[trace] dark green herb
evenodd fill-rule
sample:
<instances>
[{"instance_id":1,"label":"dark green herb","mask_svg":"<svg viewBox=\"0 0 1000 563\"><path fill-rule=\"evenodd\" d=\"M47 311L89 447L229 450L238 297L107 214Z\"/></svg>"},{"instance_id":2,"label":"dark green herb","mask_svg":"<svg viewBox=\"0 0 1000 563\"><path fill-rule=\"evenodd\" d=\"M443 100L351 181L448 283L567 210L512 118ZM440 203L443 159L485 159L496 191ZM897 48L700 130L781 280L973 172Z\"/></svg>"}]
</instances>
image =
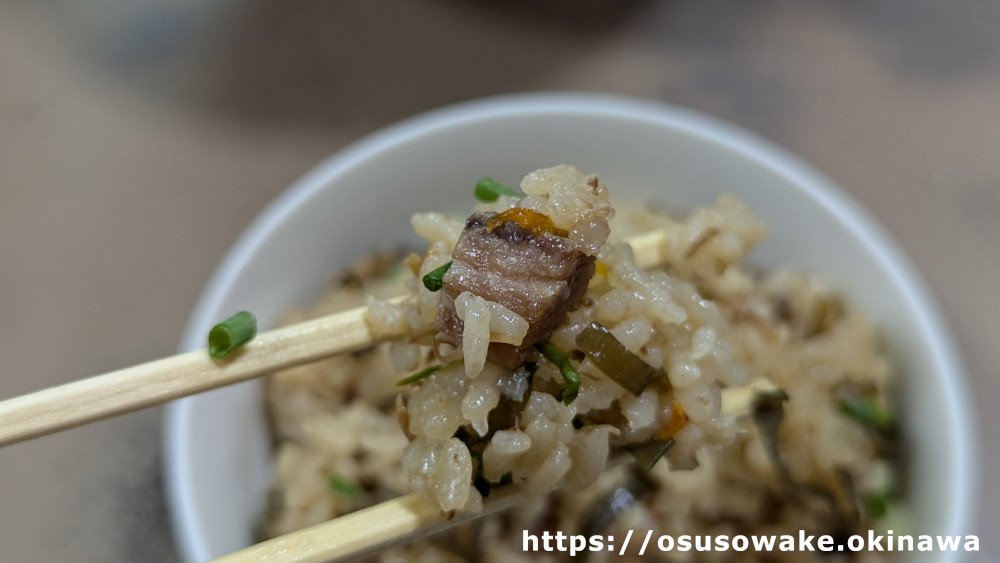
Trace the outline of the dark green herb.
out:
<instances>
[{"instance_id":1,"label":"dark green herb","mask_svg":"<svg viewBox=\"0 0 1000 563\"><path fill-rule=\"evenodd\" d=\"M475 190L475 197L481 201L486 202L494 202L501 196L511 196L518 197L522 195L517 191L490 178L486 177L481 179L476 185Z\"/></svg>"},{"instance_id":2,"label":"dark green herb","mask_svg":"<svg viewBox=\"0 0 1000 563\"><path fill-rule=\"evenodd\" d=\"M567 355L549 341L542 343L536 344L536 348L540 351L545 358L556 366L560 371L563 377L565 384L561 397L564 403L568 405L572 403L578 395L580 383L580 379L578 374L572 365Z\"/></svg>"},{"instance_id":3,"label":"dark green herb","mask_svg":"<svg viewBox=\"0 0 1000 563\"><path fill-rule=\"evenodd\" d=\"M210 331L208 337L208 353L215 358L221 358L231 353L236 349L252 339L257 333L257 324L254 315L246 311L242 311L214 326Z\"/></svg>"},{"instance_id":4,"label":"dark green herb","mask_svg":"<svg viewBox=\"0 0 1000 563\"><path fill-rule=\"evenodd\" d=\"M843 398L838 401L839 410L844 414L855 420L867 428L878 431L886 431L894 425L892 416L888 409L880 405L874 400L870 398Z\"/></svg>"},{"instance_id":5,"label":"dark green herb","mask_svg":"<svg viewBox=\"0 0 1000 563\"><path fill-rule=\"evenodd\" d=\"M411 384L421 380L447 367L451 367L463 362L462 358L446 364L432 365L414 374L400 380L395 383L397 387Z\"/></svg>"},{"instance_id":6,"label":"dark green herb","mask_svg":"<svg viewBox=\"0 0 1000 563\"><path fill-rule=\"evenodd\" d=\"M425 275L422 279L424 286L429 290L433 292L439 291L443 286L443 277L454 261L450 261Z\"/></svg>"},{"instance_id":7,"label":"dark green herb","mask_svg":"<svg viewBox=\"0 0 1000 563\"><path fill-rule=\"evenodd\" d=\"M625 347L611 334L609 330L599 323L593 322L576 336L576 343L585 354L589 356L601 371L635 396L639 396L648 384L661 378L662 371L655 369Z\"/></svg>"},{"instance_id":8,"label":"dark green herb","mask_svg":"<svg viewBox=\"0 0 1000 563\"><path fill-rule=\"evenodd\" d=\"M358 485L336 474L330 474L327 480L327 484L330 489L350 500L357 496L359 490Z\"/></svg>"}]
</instances>

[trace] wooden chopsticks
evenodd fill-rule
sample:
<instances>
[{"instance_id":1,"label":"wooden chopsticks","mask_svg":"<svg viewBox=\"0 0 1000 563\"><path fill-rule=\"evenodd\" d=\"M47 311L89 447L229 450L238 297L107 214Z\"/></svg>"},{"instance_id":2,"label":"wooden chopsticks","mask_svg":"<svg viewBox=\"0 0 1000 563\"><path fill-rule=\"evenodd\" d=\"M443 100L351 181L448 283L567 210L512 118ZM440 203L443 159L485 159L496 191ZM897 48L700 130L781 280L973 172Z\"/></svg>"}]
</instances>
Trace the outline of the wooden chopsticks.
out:
<instances>
[{"instance_id":1,"label":"wooden chopsticks","mask_svg":"<svg viewBox=\"0 0 1000 563\"><path fill-rule=\"evenodd\" d=\"M526 499L528 495L523 490L495 490L485 502L481 511L454 514L444 513L437 504L417 494L412 493L253 545L213 560L216 563L249 563L263 561L281 561L287 563L306 563L359 558L381 550L432 535L454 526L505 510Z\"/></svg>"},{"instance_id":2,"label":"wooden chopsticks","mask_svg":"<svg viewBox=\"0 0 1000 563\"><path fill-rule=\"evenodd\" d=\"M364 349L382 340L403 337L406 333L374 335L368 324L365 306L263 333L229 357L216 361L203 349L158 360L17 397L0 402L0 447L235 383L327 357ZM430 535L452 526L511 507L524 499L527 493L513 489L496 491L478 513L446 514L435 503L416 494L410 494L245 548L215 560L226 563L272 560L307 562L360 557L393 545ZM638 266L644 268L662 263L667 238L663 231L655 231L627 240ZM769 388L766 382L743 389L728 389L723 392L723 410L730 415L747 411L753 391ZM401 307L407 298L394 298L394 304Z\"/></svg>"},{"instance_id":3,"label":"wooden chopsticks","mask_svg":"<svg viewBox=\"0 0 1000 563\"><path fill-rule=\"evenodd\" d=\"M340 313L262 333L231 356L220 360L212 359L205 350L185 353L27 394L0 402L0 446L6 445L156 405L179 398L258 377L274 371L365 348L376 343L365 318L366 308L360 307ZM655 231L627 240L639 267L649 267L662 262L662 249L666 242L665 232ZM406 334L384 334L381 339L398 338Z\"/></svg>"}]
</instances>

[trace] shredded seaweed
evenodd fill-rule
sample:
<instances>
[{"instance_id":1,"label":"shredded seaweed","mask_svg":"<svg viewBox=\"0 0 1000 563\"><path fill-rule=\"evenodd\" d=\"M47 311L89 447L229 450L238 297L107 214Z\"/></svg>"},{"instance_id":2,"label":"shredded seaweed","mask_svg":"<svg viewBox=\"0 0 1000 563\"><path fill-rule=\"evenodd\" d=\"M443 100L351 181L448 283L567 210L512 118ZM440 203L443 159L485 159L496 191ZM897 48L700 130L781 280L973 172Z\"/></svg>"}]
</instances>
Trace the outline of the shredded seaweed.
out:
<instances>
[{"instance_id":1,"label":"shredded seaweed","mask_svg":"<svg viewBox=\"0 0 1000 563\"><path fill-rule=\"evenodd\" d=\"M787 492L803 502L810 501L825 507L837 521L856 521L856 514L848 515L839 511L835 493L824 486L796 481L781 454L779 428L784 416L784 403L790 399L784 390L778 389L771 391L762 391L755 394L752 413L753 419L758 428L766 450L779 477Z\"/></svg>"},{"instance_id":2,"label":"shredded seaweed","mask_svg":"<svg viewBox=\"0 0 1000 563\"><path fill-rule=\"evenodd\" d=\"M626 446L626 448L633 456L641 467L646 471L651 471L655 465L669 450L675 444L673 439L665 440L653 440L648 442Z\"/></svg>"},{"instance_id":3,"label":"shredded seaweed","mask_svg":"<svg viewBox=\"0 0 1000 563\"><path fill-rule=\"evenodd\" d=\"M585 354L590 357L601 371L620 385L633 395L638 396L652 382L661 378L663 372L654 368L630 351L613 336L608 329L599 323L593 322L576 336L576 343Z\"/></svg>"},{"instance_id":4,"label":"shredded seaweed","mask_svg":"<svg viewBox=\"0 0 1000 563\"><path fill-rule=\"evenodd\" d=\"M780 449L779 427L784 416L784 403L790 399L784 390L778 389L773 391L755 393L753 401L753 419L759 430L767 452L782 481L786 484L794 487L795 483L790 471L781 456Z\"/></svg>"}]
</instances>

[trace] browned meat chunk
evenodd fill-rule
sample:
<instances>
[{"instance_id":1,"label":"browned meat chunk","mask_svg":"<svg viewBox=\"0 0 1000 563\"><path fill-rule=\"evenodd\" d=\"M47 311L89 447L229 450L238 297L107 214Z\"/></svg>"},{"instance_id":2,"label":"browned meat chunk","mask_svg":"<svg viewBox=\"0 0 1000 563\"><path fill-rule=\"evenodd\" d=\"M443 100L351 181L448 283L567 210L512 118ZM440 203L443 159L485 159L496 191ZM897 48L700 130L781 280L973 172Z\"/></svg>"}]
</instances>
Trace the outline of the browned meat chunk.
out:
<instances>
[{"instance_id":1,"label":"browned meat chunk","mask_svg":"<svg viewBox=\"0 0 1000 563\"><path fill-rule=\"evenodd\" d=\"M453 252L453 264L444 277L443 291L436 325L438 342L460 347L463 333L463 322L457 315L454 302L457 296L466 291L502 305L522 316L530 325L521 346L493 342L489 345L488 359L511 370L523 363L531 346L547 339L554 328L564 321L566 313L578 305L594 272L595 258L585 253L568 238L545 232L537 234L512 221L505 221L491 231L486 223L496 213L476 213L470 216Z\"/></svg>"}]
</instances>

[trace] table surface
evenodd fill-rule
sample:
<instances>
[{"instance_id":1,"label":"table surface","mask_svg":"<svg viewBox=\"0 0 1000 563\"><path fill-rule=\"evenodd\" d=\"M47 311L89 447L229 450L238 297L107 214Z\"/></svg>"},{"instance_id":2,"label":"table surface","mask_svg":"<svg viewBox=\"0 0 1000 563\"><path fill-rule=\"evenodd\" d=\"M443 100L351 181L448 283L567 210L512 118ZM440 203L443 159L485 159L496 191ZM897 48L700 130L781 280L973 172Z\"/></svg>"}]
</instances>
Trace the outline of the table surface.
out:
<instances>
[{"instance_id":1,"label":"table surface","mask_svg":"<svg viewBox=\"0 0 1000 563\"><path fill-rule=\"evenodd\" d=\"M1000 418L996 321L1000 314L1000 2L922 0L873 2L582 1L571 13L568 0L481 2L466 0L251 2L7 1L0 4L0 353L4 361L0 397L8 397L171 354L203 284L243 227L287 185L319 160L377 128L425 109L502 92L577 90L623 93L689 106L753 130L811 162L865 205L906 249L938 300L966 359L980 431L981 475L1000 470ZM156 408L0 450L0 544L8 561L168 561L176 559L162 489L161 453L162 409ZM984 477L976 524L983 551L975 560L993 560L1000 548L988 531L1000 529L1000 484Z\"/></svg>"}]
</instances>

